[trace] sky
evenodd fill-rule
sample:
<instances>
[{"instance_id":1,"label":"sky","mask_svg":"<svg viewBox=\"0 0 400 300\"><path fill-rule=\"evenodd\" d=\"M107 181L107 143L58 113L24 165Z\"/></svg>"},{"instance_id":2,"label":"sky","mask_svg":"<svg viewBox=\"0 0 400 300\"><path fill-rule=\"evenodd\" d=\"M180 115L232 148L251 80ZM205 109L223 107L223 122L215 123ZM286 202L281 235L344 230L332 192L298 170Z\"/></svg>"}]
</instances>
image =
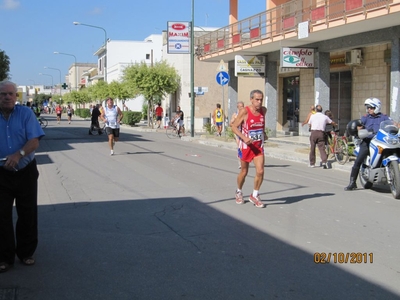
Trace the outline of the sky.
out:
<instances>
[{"instance_id":1,"label":"sky","mask_svg":"<svg viewBox=\"0 0 400 300\"><path fill-rule=\"evenodd\" d=\"M98 58L92 54L104 44L105 35L103 30L85 26L73 25L74 21L101 27L106 30L108 38L112 40L125 40L142 41L151 34L161 34L167 27L167 21L191 21L192 15L192 1L194 2L194 22L195 26L220 28L229 25L229 0L91 0L0 0L0 18L2 25L0 31L0 48L10 57L10 76L12 81L19 85L51 85L53 76L54 85L59 83L60 74L59 70L44 69L45 66L61 70L62 79L63 83L69 68L75 61L73 56L54 54L55 51L71 54L75 56L78 63L96 63ZM239 0L238 16L239 20L244 19L265 10L265 0ZM39 75L39 73L47 74L52 76Z\"/></svg>"}]
</instances>

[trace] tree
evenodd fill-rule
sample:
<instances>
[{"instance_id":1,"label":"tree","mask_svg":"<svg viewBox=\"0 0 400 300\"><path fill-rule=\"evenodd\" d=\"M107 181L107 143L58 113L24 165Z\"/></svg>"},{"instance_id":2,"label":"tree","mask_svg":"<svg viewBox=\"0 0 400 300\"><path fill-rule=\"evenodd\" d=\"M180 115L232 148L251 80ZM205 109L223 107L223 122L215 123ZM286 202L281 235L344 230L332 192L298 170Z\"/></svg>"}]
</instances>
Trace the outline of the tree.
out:
<instances>
[{"instance_id":1,"label":"tree","mask_svg":"<svg viewBox=\"0 0 400 300\"><path fill-rule=\"evenodd\" d=\"M71 92L64 95L64 102L69 103L73 103L75 104L80 108L81 103L82 104L87 103L90 101L87 93L75 91L71 91Z\"/></svg>"},{"instance_id":2,"label":"tree","mask_svg":"<svg viewBox=\"0 0 400 300\"><path fill-rule=\"evenodd\" d=\"M89 89L88 93L91 99L98 100L96 101L101 101L108 97L109 95L109 90L107 82L101 81L100 80L97 84L93 85L88 88Z\"/></svg>"},{"instance_id":3,"label":"tree","mask_svg":"<svg viewBox=\"0 0 400 300\"><path fill-rule=\"evenodd\" d=\"M10 65L10 61L9 58L3 50L0 50L0 81L2 81L9 78Z\"/></svg>"},{"instance_id":4,"label":"tree","mask_svg":"<svg viewBox=\"0 0 400 300\"><path fill-rule=\"evenodd\" d=\"M128 91L127 85L126 82L122 82L112 81L108 86L109 96L117 99L122 100L123 105L125 104L125 100L129 98L130 98L130 94Z\"/></svg>"},{"instance_id":5,"label":"tree","mask_svg":"<svg viewBox=\"0 0 400 300\"><path fill-rule=\"evenodd\" d=\"M136 96L140 94L148 101L148 108L153 107L153 99L160 99L168 94L174 93L179 87L180 83L180 77L177 72L176 69L168 65L165 61L154 63L153 67L149 66L144 62L137 65L133 65L128 67L124 70L123 79L127 86L127 90ZM149 122L150 115L148 112L147 116Z\"/></svg>"}]
</instances>

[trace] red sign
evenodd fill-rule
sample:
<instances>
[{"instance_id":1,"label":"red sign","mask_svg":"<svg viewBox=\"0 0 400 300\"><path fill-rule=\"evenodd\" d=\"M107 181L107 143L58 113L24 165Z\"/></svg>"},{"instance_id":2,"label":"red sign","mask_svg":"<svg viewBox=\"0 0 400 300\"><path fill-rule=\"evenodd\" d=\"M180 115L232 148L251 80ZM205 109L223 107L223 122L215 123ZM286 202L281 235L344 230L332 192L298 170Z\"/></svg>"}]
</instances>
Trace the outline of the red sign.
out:
<instances>
[{"instance_id":1,"label":"red sign","mask_svg":"<svg viewBox=\"0 0 400 300\"><path fill-rule=\"evenodd\" d=\"M175 30L183 30L187 27L185 25L180 23L175 23L177 24L173 24L171 27Z\"/></svg>"}]
</instances>

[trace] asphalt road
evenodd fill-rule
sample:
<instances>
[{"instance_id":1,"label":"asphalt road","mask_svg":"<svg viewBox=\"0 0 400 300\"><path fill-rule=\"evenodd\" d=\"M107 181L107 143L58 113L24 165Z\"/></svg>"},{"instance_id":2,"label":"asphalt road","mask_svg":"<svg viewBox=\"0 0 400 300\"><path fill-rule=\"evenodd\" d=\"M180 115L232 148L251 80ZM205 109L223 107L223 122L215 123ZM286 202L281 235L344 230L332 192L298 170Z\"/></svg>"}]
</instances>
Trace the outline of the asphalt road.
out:
<instances>
[{"instance_id":1,"label":"asphalt road","mask_svg":"<svg viewBox=\"0 0 400 300\"><path fill-rule=\"evenodd\" d=\"M347 192L342 191L348 180L348 173L337 170L311 169L300 163L268 158L265 165L265 177L260 193L266 209L258 209L248 202L244 205L235 204L234 195L238 170L235 151L168 138L163 132L144 132L124 127L114 155L110 156L105 136L88 136L89 121L75 120L70 125L65 121L57 125L53 116L45 116L51 120L36 155L40 172L39 185L39 246L36 253L37 264L29 268L18 263L8 272L0 275L0 299L30 299L34 300L53 299L319 299L400 299L399 219L400 201L394 200L387 189ZM251 193L255 169L251 167L244 189L245 196Z\"/></svg>"}]
</instances>

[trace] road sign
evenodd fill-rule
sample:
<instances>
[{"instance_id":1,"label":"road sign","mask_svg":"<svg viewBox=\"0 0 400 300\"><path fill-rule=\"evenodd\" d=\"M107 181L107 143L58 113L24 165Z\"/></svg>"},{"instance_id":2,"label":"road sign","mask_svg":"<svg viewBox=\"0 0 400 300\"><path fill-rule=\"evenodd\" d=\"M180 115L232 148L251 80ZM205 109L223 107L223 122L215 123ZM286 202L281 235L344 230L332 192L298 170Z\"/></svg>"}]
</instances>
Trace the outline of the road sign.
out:
<instances>
[{"instance_id":1,"label":"road sign","mask_svg":"<svg viewBox=\"0 0 400 300\"><path fill-rule=\"evenodd\" d=\"M64 89L65 89L69 86L65 83L64 82L62 86L63 88Z\"/></svg>"},{"instance_id":2,"label":"road sign","mask_svg":"<svg viewBox=\"0 0 400 300\"><path fill-rule=\"evenodd\" d=\"M217 70L218 72L223 71L228 71L228 64L224 63L223 59L222 61L221 59L219 66L218 64Z\"/></svg>"},{"instance_id":3,"label":"road sign","mask_svg":"<svg viewBox=\"0 0 400 300\"><path fill-rule=\"evenodd\" d=\"M230 78L228 73L224 71L220 71L222 72L218 72L216 76L216 80L218 84L223 86L227 84L229 82Z\"/></svg>"}]
</instances>

